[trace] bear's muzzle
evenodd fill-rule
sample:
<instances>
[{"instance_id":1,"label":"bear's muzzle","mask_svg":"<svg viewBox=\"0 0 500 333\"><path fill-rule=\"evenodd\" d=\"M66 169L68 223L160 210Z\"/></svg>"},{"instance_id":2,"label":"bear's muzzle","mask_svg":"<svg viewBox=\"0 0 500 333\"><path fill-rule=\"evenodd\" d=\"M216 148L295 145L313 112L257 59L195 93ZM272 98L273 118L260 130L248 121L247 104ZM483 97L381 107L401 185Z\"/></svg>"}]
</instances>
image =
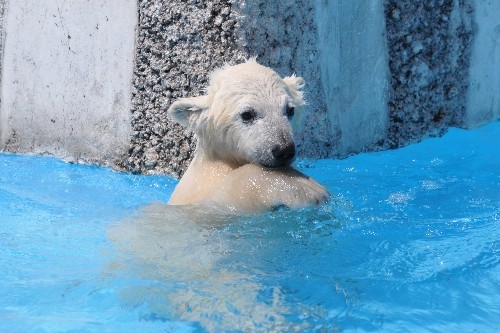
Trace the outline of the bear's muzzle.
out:
<instances>
[{"instance_id":1,"label":"bear's muzzle","mask_svg":"<svg viewBox=\"0 0 500 333\"><path fill-rule=\"evenodd\" d=\"M284 147L279 145L275 146L272 150L272 154L274 159L272 167L281 167L290 165L294 159L296 151L295 152L295 147L294 143L290 143L285 146Z\"/></svg>"}]
</instances>

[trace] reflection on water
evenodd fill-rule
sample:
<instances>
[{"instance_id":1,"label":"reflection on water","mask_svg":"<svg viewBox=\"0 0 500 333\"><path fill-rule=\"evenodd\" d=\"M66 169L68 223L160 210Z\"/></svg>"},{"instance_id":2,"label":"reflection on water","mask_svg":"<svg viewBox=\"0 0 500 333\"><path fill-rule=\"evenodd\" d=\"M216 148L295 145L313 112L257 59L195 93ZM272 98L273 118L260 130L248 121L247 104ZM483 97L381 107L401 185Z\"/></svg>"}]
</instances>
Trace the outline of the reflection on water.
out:
<instances>
[{"instance_id":1,"label":"reflection on water","mask_svg":"<svg viewBox=\"0 0 500 333\"><path fill-rule=\"evenodd\" d=\"M179 207L156 204L147 207L109 228L108 235L117 248L116 258L108 267L115 274L130 276L140 280L155 281L147 286L131 286L121 291L122 302L130 306L139 306L147 304L149 315L167 320L173 317L198 324L206 330L214 332L234 330L241 331L301 331L311 326L306 317L327 317L327 310L319 305L290 303L293 292L279 283L279 265L286 263L278 261L294 256L288 243L310 242L312 234L323 247L327 246L321 236L332 238L339 226L330 207L293 212L285 210L261 216L246 217L228 216L210 213L205 210L193 207ZM304 320L295 318L298 310ZM309 247L307 251L319 251Z\"/></svg>"}]
</instances>

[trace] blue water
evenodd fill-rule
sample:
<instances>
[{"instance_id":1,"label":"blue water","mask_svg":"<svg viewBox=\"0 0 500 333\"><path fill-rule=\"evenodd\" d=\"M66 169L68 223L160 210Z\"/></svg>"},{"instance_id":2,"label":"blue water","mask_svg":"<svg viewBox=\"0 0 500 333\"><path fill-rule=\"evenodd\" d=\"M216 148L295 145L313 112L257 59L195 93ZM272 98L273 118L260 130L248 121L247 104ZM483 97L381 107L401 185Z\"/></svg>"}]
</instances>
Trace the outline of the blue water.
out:
<instances>
[{"instance_id":1,"label":"blue water","mask_svg":"<svg viewBox=\"0 0 500 333\"><path fill-rule=\"evenodd\" d=\"M166 177L137 176L117 173L105 168L68 164L52 158L0 154L0 332L379 332L499 332L500 322L500 122L471 131L452 129L442 138L428 140L399 150L358 155L344 160L298 161L298 167L327 186L334 196L330 204L322 208L292 212L284 210L253 217L236 217L216 215L194 209L181 209L164 206L177 181Z\"/></svg>"}]
</instances>

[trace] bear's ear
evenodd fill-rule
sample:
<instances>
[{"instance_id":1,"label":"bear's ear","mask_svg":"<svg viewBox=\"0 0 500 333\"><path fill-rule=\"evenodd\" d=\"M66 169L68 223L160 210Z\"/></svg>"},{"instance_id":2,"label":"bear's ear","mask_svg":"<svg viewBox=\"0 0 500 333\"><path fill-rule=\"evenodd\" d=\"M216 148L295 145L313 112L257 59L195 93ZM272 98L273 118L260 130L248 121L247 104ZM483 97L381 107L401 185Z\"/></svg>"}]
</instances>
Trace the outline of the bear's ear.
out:
<instances>
[{"instance_id":1,"label":"bear's ear","mask_svg":"<svg viewBox=\"0 0 500 333\"><path fill-rule=\"evenodd\" d=\"M189 128L196 122L199 117L200 113L208 108L208 99L206 95L197 97L183 98L179 99L172 104L167 111L168 115L176 122L184 127Z\"/></svg>"},{"instance_id":2,"label":"bear's ear","mask_svg":"<svg viewBox=\"0 0 500 333\"><path fill-rule=\"evenodd\" d=\"M288 91L290 95L296 104L297 107L304 106L305 102L303 98L303 93L302 88L304 87L305 83L303 78L299 77L294 74L294 75L283 78L283 80L287 86L288 87Z\"/></svg>"},{"instance_id":3,"label":"bear's ear","mask_svg":"<svg viewBox=\"0 0 500 333\"><path fill-rule=\"evenodd\" d=\"M287 89L290 96L295 104L296 109L295 114L291 122L292 127L294 132L300 132L302 128L303 118L303 114L302 110L305 103L303 96L303 92L302 89L305 83L303 78L294 75L287 77L283 78L284 83L287 85Z\"/></svg>"}]
</instances>

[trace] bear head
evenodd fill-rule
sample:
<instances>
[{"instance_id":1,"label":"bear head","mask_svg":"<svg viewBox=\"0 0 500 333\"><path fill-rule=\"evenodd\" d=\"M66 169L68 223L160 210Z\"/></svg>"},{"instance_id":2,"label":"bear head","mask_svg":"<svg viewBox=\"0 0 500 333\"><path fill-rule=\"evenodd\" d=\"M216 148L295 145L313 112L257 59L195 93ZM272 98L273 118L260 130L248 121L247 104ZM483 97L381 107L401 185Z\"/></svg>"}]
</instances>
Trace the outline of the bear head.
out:
<instances>
[{"instance_id":1,"label":"bear head","mask_svg":"<svg viewBox=\"0 0 500 333\"><path fill-rule=\"evenodd\" d=\"M295 145L291 123L304 103L302 89L304 82L301 77L293 76L282 78L274 71L257 63L253 58L246 62L235 66L226 66L216 70L210 75L210 82L206 95L179 99L170 106L168 113L173 120L194 132L198 140L197 149L202 150L206 157L220 160L239 166L250 163L258 164L268 167L281 167L290 165L295 157Z\"/></svg>"}]
</instances>

